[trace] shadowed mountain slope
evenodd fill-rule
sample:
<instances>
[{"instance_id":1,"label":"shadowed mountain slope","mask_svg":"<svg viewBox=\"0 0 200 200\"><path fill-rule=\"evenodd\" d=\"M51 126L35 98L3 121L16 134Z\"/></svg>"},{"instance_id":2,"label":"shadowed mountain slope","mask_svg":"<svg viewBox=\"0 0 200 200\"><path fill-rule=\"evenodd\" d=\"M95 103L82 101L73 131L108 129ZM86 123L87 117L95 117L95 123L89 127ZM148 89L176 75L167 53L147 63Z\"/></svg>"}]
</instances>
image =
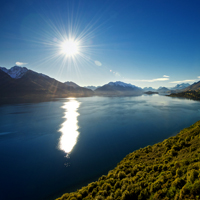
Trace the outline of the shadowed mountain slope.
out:
<instances>
[{"instance_id":1,"label":"shadowed mountain slope","mask_svg":"<svg viewBox=\"0 0 200 200\"><path fill-rule=\"evenodd\" d=\"M192 90L199 90L200 88L200 80L199 82L195 82L195 83L189 86L184 89L185 91Z\"/></svg>"},{"instance_id":2,"label":"shadowed mountain slope","mask_svg":"<svg viewBox=\"0 0 200 200\"><path fill-rule=\"evenodd\" d=\"M20 99L27 99L31 100L38 99L54 98L67 97L74 97L89 96L93 95L93 91L90 90L85 88L79 87L74 88L76 87L69 86L54 79L42 74L37 73L31 70L27 70L22 77L18 78L11 78L7 73L0 69L0 90L1 100L5 99L9 100L17 98Z\"/></svg>"},{"instance_id":3,"label":"shadowed mountain slope","mask_svg":"<svg viewBox=\"0 0 200 200\"><path fill-rule=\"evenodd\" d=\"M179 97L192 99L196 100L200 100L200 81L198 82L197 82L185 88L182 92L176 93L174 93L168 96L175 97Z\"/></svg>"},{"instance_id":4,"label":"shadowed mountain slope","mask_svg":"<svg viewBox=\"0 0 200 200\"><path fill-rule=\"evenodd\" d=\"M71 81L68 81L63 83L65 84L72 87L76 88L81 87L75 83Z\"/></svg>"},{"instance_id":5,"label":"shadowed mountain slope","mask_svg":"<svg viewBox=\"0 0 200 200\"><path fill-rule=\"evenodd\" d=\"M96 95L111 95L115 96L132 95L141 95L143 92L142 88L140 88L136 86L129 84L124 83L119 81L115 82L111 82L96 89L95 92Z\"/></svg>"}]
</instances>

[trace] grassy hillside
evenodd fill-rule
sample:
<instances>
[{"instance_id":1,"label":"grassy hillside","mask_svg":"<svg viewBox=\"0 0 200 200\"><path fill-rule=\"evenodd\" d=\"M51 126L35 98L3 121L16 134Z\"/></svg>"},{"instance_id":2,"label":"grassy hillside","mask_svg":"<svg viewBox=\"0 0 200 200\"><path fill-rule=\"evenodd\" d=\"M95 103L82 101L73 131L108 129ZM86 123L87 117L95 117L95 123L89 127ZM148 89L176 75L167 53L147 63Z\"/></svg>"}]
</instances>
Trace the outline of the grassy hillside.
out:
<instances>
[{"instance_id":1,"label":"grassy hillside","mask_svg":"<svg viewBox=\"0 0 200 200\"><path fill-rule=\"evenodd\" d=\"M179 93L173 93L168 96L175 97L180 97L192 99L196 100L200 100L200 81L198 82L197 82L185 88L184 91L183 91Z\"/></svg>"},{"instance_id":2,"label":"grassy hillside","mask_svg":"<svg viewBox=\"0 0 200 200\"><path fill-rule=\"evenodd\" d=\"M178 135L165 140L152 146L148 146L129 154L112 170L106 175L101 176L98 181L93 182L77 191L72 193L67 193L56 200L88 200L92 199L97 200L132 200L137 199L141 200L149 199L156 200L160 199L164 200L173 199L177 200L180 199L200 199L200 120L193 125L181 131Z\"/></svg>"},{"instance_id":3,"label":"grassy hillside","mask_svg":"<svg viewBox=\"0 0 200 200\"><path fill-rule=\"evenodd\" d=\"M174 97L180 97L192 99L196 100L200 100L200 89L196 90L190 90L183 92L174 94L170 94L169 96Z\"/></svg>"}]
</instances>

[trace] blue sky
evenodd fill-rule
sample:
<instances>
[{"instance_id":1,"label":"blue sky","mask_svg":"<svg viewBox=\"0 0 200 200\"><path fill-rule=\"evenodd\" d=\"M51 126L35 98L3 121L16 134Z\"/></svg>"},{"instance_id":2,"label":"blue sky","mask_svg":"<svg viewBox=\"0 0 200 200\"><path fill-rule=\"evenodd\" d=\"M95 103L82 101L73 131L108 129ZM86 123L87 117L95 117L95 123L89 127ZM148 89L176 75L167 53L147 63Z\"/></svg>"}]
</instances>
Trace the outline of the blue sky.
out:
<instances>
[{"instance_id":1,"label":"blue sky","mask_svg":"<svg viewBox=\"0 0 200 200\"><path fill-rule=\"evenodd\" d=\"M46 74L61 81L72 81L82 86L91 85L102 85L112 81L121 81L142 87L151 86L156 88L160 86L172 87L178 83L187 82L191 83L199 81L200 75L199 69L200 65L200 0L175 0L130 0L69 0L59 0L55 1L51 0L22 0L16 1L4 0L0 2L0 66L9 68L17 64L38 72ZM70 58L60 53L60 47L65 39L69 36L79 40L80 48L80 54Z\"/></svg>"}]
</instances>

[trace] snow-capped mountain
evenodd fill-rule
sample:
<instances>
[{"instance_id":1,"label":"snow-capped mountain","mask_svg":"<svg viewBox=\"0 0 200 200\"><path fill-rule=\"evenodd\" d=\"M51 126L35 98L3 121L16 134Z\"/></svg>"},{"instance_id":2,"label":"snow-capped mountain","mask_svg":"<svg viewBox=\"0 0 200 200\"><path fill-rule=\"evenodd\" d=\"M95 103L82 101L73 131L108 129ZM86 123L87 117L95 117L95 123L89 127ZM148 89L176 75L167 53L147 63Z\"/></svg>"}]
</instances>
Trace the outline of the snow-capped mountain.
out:
<instances>
[{"instance_id":1,"label":"snow-capped mountain","mask_svg":"<svg viewBox=\"0 0 200 200\"><path fill-rule=\"evenodd\" d=\"M23 67L15 66L9 69L4 68L6 67L0 67L1 70L8 74L11 78L18 79L22 77L28 70L26 67Z\"/></svg>"},{"instance_id":2,"label":"snow-capped mountain","mask_svg":"<svg viewBox=\"0 0 200 200\"><path fill-rule=\"evenodd\" d=\"M120 86L125 87L138 88L134 85L125 83L120 81L115 81L117 82L109 82L108 85L113 86Z\"/></svg>"},{"instance_id":3,"label":"snow-capped mountain","mask_svg":"<svg viewBox=\"0 0 200 200\"><path fill-rule=\"evenodd\" d=\"M145 87L142 89L146 92L151 91L151 92L155 92L157 90L151 87Z\"/></svg>"},{"instance_id":4,"label":"snow-capped mountain","mask_svg":"<svg viewBox=\"0 0 200 200\"><path fill-rule=\"evenodd\" d=\"M167 89L169 88L163 87L162 86L158 88L157 91L159 93L166 93L171 90Z\"/></svg>"},{"instance_id":5,"label":"snow-capped mountain","mask_svg":"<svg viewBox=\"0 0 200 200\"><path fill-rule=\"evenodd\" d=\"M94 91L95 90L101 86L84 86L84 88L90 89Z\"/></svg>"},{"instance_id":6,"label":"snow-capped mountain","mask_svg":"<svg viewBox=\"0 0 200 200\"><path fill-rule=\"evenodd\" d=\"M174 87L171 88L171 90L181 90L191 85L188 83L181 83L183 84L178 84Z\"/></svg>"},{"instance_id":7,"label":"snow-capped mountain","mask_svg":"<svg viewBox=\"0 0 200 200\"><path fill-rule=\"evenodd\" d=\"M196 90L194 91L200 90L200 81L194 83L193 84L188 86L189 87L184 88L184 91L192 90Z\"/></svg>"},{"instance_id":8,"label":"snow-capped mountain","mask_svg":"<svg viewBox=\"0 0 200 200\"><path fill-rule=\"evenodd\" d=\"M68 81L63 83L65 84L72 87L76 88L81 87L75 83L71 81Z\"/></svg>"},{"instance_id":9,"label":"snow-capped mountain","mask_svg":"<svg viewBox=\"0 0 200 200\"><path fill-rule=\"evenodd\" d=\"M14 101L18 99L20 103L21 102L30 101L30 102L35 101L39 101L57 97L59 98L63 97L67 97L71 96L72 97L89 96L93 95L93 91L85 88L79 87L76 88L65 84L43 74L38 73L23 67L14 66L14 68L8 69L1 67L0 70L0 103L3 102Z\"/></svg>"},{"instance_id":10,"label":"snow-capped mountain","mask_svg":"<svg viewBox=\"0 0 200 200\"><path fill-rule=\"evenodd\" d=\"M96 95L139 95L143 93L143 92L142 88L140 88L134 85L125 83L120 81L116 81L118 82L110 82L107 84L103 85L103 86L96 89L95 92Z\"/></svg>"}]
</instances>

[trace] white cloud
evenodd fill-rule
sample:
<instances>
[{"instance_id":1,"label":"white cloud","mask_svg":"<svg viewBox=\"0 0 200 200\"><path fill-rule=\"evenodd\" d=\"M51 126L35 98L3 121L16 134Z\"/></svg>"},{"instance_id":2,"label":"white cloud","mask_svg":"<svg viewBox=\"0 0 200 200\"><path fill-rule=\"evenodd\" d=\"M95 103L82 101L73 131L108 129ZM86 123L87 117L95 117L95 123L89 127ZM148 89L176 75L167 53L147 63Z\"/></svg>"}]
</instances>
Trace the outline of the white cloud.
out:
<instances>
[{"instance_id":1,"label":"white cloud","mask_svg":"<svg viewBox=\"0 0 200 200\"><path fill-rule=\"evenodd\" d=\"M166 75L164 75L162 76L168 78L170 76Z\"/></svg>"},{"instance_id":2,"label":"white cloud","mask_svg":"<svg viewBox=\"0 0 200 200\"><path fill-rule=\"evenodd\" d=\"M196 78L200 79L200 76L199 76Z\"/></svg>"},{"instance_id":3,"label":"white cloud","mask_svg":"<svg viewBox=\"0 0 200 200\"><path fill-rule=\"evenodd\" d=\"M165 81L169 80L169 77L162 77L164 78L159 78L147 80L135 80L135 81L148 82L154 82L161 81Z\"/></svg>"},{"instance_id":4,"label":"white cloud","mask_svg":"<svg viewBox=\"0 0 200 200\"><path fill-rule=\"evenodd\" d=\"M115 75L117 77L121 77L120 73L118 72L116 72Z\"/></svg>"},{"instance_id":5,"label":"white cloud","mask_svg":"<svg viewBox=\"0 0 200 200\"><path fill-rule=\"evenodd\" d=\"M22 66L27 64L29 63L18 62L14 63L18 66Z\"/></svg>"},{"instance_id":6,"label":"white cloud","mask_svg":"<svg viewBox=\"0 0 200 200\"><path fill-rule=\"evenodd\" d=\"M98 66L102 66L102 63L99 61L94 61L94 63Z\"/></svg>"},{"instance_id":7,"label":"white cloud","mask_svg":"<svg viewBox=\"0 0 200 200\"><path fill-rule=\"evenodd\" d=\"M163 78L150 79L144 80L140 80L126 79L126 80L130 82L136 82L134 81L141 82L155 82L164 81L168 81L169 79L169 77L161 77Z\"/></svg>"},{"instance_id":8,"label":"white cloud","mask_svg":"<svg viewBox=\"0 0 200 200\"><path fill-rule=\"evenodd\" d=\"M187 80L177 81L173 81L169 83L178 83L176 84L180 83L184 83L187 82L185 83L190 82L195 82L197 80L195 79L191 80Z\"/></svg>"}]
</instances>

